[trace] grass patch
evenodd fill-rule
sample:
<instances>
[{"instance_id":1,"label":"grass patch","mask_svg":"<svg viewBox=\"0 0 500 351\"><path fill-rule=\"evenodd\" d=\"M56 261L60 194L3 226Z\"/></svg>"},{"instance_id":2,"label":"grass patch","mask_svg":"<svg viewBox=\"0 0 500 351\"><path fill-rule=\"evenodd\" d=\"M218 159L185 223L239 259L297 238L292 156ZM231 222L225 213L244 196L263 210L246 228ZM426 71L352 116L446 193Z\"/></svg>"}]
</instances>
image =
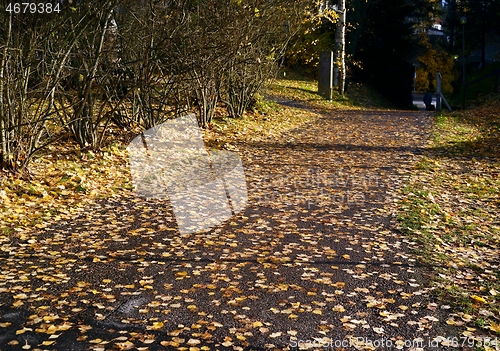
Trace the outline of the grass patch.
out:
<instances>
[{"instance_id":1,"label":"grass patch","mask_svg":"<svg viewBox=\"0 0 500 351\"><path fill-rule=\"evenodd\" d=\"M496 99L480 107L453 114L438 115L435 131L425 154L420 160L408 185L402 191L403 197L399 204L400 211L398 217L401 231L418 243L419 259L435 268L435 283L439 288L439 299L448 302L468 325L495 336L499 335L498 317L500 313L500 218L500 131L498 127L500 120L500 100Z\"/></svg>"},{"instance_id":2,"label":"grass patch","mask_svg":"<svg viewBox=\"0 0 500 351\"><path fill-rule=\"evenodd\" d=\"M346 93L342 96L336 91L333 92L331 101L326 100L318 94L318 82L304 77L294 72L285 71L280 73L278 78L273 81L269 86L266 94L283 97L293 100L303 101L308 103L312 107L320 109L330 109L350 107L351 108L394 108L396 107L374 89L368 85L355 82L350 82L347 86Z\"/></svg>"}]
</instances>

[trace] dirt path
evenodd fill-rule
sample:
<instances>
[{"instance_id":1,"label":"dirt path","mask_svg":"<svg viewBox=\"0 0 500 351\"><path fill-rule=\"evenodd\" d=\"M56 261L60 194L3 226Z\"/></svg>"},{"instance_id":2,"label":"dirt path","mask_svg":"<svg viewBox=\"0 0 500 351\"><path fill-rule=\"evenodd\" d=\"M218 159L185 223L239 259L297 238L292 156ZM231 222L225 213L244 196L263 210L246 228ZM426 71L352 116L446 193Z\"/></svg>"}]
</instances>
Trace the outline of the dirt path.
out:
<instances>
[{"instance_id":1,"label":"dirt path","mask_svg":"<svg viewBox=\"0 0 500 351\"><path fill-rule=\"evenodd\" d=\"M28 344L32 349L63 350L214 350L323 349L326 345L331 350L447 350L435 337L458 338L445 326L447 307L433 301L426 280L427 268L419 266L409 253L410 242L394 229L394 200L428 135L432 119L423 113L391 111L340 111L328 113L313 123L276 140L238 146L247 179L249 202L247 209L222 225L202 233L179 235L170 206L166 201L129 198L101 201L78 217L62 220L34 236L22 233L15 241L2 243L0 282L0 350L16 350Z\"/></svg>"}]
</instances>

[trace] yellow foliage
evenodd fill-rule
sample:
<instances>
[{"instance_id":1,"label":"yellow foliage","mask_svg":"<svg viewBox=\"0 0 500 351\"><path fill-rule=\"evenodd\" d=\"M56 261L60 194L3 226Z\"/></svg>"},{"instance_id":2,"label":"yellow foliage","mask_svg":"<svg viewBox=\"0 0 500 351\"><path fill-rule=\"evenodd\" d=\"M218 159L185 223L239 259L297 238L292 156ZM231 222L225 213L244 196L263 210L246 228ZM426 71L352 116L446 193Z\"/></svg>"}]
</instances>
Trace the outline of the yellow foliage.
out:
<instances>
[{"instance_id":1,"label":"yellow foliage","mask_svg":"<svg viewBox=\"0 0 500 351\"><path fill-rule=\"evenodd\" d=\"M442 76L442 92L450 94L454 91L451 83L454 79L453 72L454 63L453 56L441 49L437 49L428 47L425 53L417 59L423 66L416 69L416 89L423 92L430 91L432 92L436 90L436 76L437 72L440 72Z\"/></svg>"}]
</instances>

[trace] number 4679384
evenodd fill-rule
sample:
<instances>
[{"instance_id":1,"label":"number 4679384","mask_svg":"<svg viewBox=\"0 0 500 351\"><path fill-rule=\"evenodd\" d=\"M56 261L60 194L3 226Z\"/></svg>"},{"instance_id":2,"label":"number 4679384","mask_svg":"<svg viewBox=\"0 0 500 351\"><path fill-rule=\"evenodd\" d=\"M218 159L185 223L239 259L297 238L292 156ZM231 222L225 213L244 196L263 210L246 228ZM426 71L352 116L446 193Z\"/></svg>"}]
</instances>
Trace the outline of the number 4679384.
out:
<instances>
[{"instance_id":1,"label":"number 4679384","mask_svg":"<svg viewBox=\"0 0 500 351\"><path fill-rule=\"evenodd\" d=\"M18 14L22 13L41 14L60 13L60 4L58 3L53 4L49 2L43 3L21 2L23 3L8 3L5 10L8 12Z\"/></svg>"}]
</instances>

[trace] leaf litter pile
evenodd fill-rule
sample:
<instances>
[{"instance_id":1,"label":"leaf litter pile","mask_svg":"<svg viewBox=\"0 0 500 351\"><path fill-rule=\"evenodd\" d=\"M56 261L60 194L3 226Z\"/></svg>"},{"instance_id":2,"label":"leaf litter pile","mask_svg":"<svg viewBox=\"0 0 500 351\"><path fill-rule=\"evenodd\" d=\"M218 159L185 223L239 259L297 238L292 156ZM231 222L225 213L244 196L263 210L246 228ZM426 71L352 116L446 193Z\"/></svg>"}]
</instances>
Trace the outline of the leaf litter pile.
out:
<instances>
[{"instance_id":1,"label":"leaf litter pile","mask_svg":"<svg viewBox=\"0 0 500 351\"><path fill-rule=\"evenodd\" d=\"M450 114L438 117L437 127L426 152L417 165L417 170L403 193L401 201L401 227L420 242L420 258L436 267L437 277L436 281L441 299L452 302L458 311L447 320L448 324L461 326L472 332L480 331L498 337L500 333L500 148L500 101L494 100L482 106L457 114Z\"/></svg>"},{"instance_id":2,"label":"leaf litter pile","mask_svg":"<svg viewBox=\"0 0 500 351\"><path fill-rule=\"evenodd\" d=\"M59 213L58 217L35 228L0 237L2 249L0 280L0 345L3 350L202 350L323 349L324 345L347 350L405 349L409 350L436 349L466 349L484 338L471 332L464 338L456 328L447 323L450 306L433 299L434 288L427 285L429 268L418 264L408 251L416 244L397 231L392 220L397 208L393 200L406 182L429 133L430 117L421 113L380 111L332 111L286 133L239 143L235 137L231 148L238 151L245 168L249 199L247 209L227 222L204 232L180 235L168 200L143 200L126 192L112 198L95 201L78 212ZM486 350L496 349L489 341Z\"/></svg>"}]
</instances>

